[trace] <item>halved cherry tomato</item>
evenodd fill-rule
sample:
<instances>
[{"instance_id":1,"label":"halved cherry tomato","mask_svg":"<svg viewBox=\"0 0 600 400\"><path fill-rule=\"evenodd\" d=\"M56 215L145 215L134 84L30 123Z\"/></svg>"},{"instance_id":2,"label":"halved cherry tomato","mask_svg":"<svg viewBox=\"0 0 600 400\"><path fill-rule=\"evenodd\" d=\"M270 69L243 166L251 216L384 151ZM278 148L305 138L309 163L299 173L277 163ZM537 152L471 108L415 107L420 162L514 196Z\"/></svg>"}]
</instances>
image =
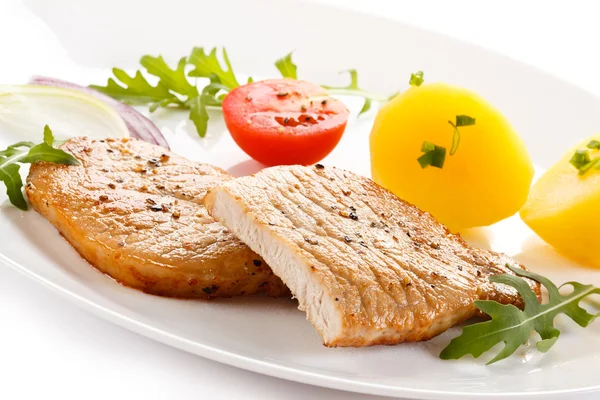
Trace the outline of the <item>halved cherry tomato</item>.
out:
<instances>
[{"instance_id":1,"label":"halved cherry tomato","mask_svg":"<svg viewBox=\"0 0 600 400\"><path fill-rule=\"evenodd\" d=\"M256 82L241 86L230 92L225 98L222 106L226 125L234 140L249 156L266 165L314 164L329 154L338 143L344 131L348 119L349 111L343 103L329 96L326 90L320 86L309 82L289 79L277 79Z\"/></svg>"}]
</instances>

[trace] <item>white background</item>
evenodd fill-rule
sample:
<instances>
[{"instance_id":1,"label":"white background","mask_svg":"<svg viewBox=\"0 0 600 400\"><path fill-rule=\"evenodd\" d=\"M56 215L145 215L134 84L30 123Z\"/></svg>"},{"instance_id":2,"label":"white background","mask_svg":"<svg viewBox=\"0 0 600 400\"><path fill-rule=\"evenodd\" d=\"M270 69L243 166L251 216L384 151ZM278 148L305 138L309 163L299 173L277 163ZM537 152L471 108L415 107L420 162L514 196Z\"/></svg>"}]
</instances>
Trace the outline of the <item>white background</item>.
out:
<instances>
[{"instance_id":1,"label":"white background","mask_svg":"<svg viewBox=\"0 0 600 400\"><path fill-rule=\"evenodd\" d=\"M154 342L85 313L67 301L14 271L6 268L0 268L0 399L60 398L65 399L251 399L362 399L371 397L306 386L263 376L215 363ZM571 1L567 2L531 1L440 1L322 0L395 19L462 39L521 60L594 92L600 95L600 26L595 2ZM29 11L17 1L0 0L0 52L4 46L19 46L24 38L11 36L4 27L17 23L30 23ZM595 396L583 396L578 399L590 400Z\"/></svg>"}]
</instances>

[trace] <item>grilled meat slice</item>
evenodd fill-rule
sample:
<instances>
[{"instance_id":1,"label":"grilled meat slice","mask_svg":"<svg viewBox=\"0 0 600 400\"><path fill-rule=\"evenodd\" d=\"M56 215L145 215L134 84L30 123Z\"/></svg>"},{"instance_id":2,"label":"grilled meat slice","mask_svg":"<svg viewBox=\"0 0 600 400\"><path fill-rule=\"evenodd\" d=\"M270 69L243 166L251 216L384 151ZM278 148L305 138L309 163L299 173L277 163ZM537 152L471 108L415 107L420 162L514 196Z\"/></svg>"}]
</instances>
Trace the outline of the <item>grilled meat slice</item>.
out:
<instances>
[{"instance_id":1,"label":"grilled meat slice","mask_svg":"<svg viewBox=\"0 0 600 400\"><path fill-rule=\"evenodd\" d=\"M211 190L204 200L210 213L265 259L299 301L299 306L318 330L326 346L364 346L426 340L475 315L474 299L491 299L506 304L521 305L521 300L516 291L507 286L491 283L488 278L492 275L511 272L505 264L518 265L515 261L504 255L471 247L431 216L379 186L371 180L343 170L318 165L313 167L290 166L269 168L255 175L229 181ZM539 284L530 281L531 286L539 295Z\"/></svg>"},{"instance_id":2,"label":"grilled meat slice","mask_svg":"<svg viewBox=\"0 0 600 400\"><path fill-rule=\"evenodd\" d=\"M92 140L87 138L73 138L60 147L82 161L80 166L59 165L41 162L32 165L27 181L27 194L36 211L48 219L85 259L98 269L125 285L150 293L164 296L205 298L226 297L263 292L275 296L286 294L287 290L262 259L210 216L202 204L202 200L208 188L233 178L224 171L209 165L192 162L163 148L133 139Z\"/></svg>"}]
</instances>

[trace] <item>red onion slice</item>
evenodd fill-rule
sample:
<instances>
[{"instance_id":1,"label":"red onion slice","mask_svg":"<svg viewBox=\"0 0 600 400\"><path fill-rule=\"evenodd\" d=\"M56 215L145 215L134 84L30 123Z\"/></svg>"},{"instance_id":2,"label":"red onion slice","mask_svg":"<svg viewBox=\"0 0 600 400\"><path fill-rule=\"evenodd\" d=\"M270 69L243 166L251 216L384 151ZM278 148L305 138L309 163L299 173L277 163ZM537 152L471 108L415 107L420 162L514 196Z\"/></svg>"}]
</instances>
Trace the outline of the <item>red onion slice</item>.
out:
<instances>
[{"instance_id":1,"label":"red onion slice","mask_svg":"<svg viewBox=\"0 0 600 400\"><path fill-rule=\"evenodd\" d=\"M65 88L79 91L92 96L104 102L117 111L124 121L132 137L154 144L159 145L168 149L170 148L166 140L160 131L153 122L144 116L135 109L91 88L81 86L70 82L48 77L35 76L30 80L30 84Z\"/></svg>"}]
</instances>

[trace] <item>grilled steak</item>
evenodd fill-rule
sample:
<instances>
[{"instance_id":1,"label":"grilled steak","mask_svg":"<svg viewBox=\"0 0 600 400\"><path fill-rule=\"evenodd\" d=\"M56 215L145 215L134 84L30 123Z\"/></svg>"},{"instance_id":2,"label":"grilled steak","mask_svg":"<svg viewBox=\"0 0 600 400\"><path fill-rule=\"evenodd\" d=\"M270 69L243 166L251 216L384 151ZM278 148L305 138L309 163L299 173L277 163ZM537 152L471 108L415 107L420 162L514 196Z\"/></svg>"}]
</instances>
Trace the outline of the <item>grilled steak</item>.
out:
<instances>
[{"instance_id":1,"label":"grilled steak","mask_svg":"<svg viewBox=\"0 0 600 400\"><path fill-rule=\"evenodd\" d=\"M202 202L207 189L232 178L222 170L208 165L191 162L160 147L130 139L91 140L86 138L74 138L62 145L62 149L71 153L82 163L78 166L58 165L40 162L32 165L27 182L27 194L35 209L52 223L80 254L94 266L123 284L153 294L168 296L208 298L250 294L264 291L271 295L282 295L288 290L272 272L261 257L254 253L225 228L209 216Z\"/></svg>"},{"instance_id":2,"label":"grilled steak","mask_svg":"<svg viewBox=\"0 0 600 400\"><path fill-rule=\"evenodd\" d=\"M502 303L520 306L521 300L515 290L507 286L490 283L488 279L492 274L511 273L505 264L518 265L515 261L504 255L471 247L427 213L400 199L371 180L343 170L318 165L313 167L290 166L269 168L255 175L226 182L208 193L204 200L210 213L265 259L299 301L299 306L318 330L326 346L362 346L426 340L475 315L474 299L491 299ZM530 281L531 286L539 295L539 285Z\"/></svg>"}]
</instances>

